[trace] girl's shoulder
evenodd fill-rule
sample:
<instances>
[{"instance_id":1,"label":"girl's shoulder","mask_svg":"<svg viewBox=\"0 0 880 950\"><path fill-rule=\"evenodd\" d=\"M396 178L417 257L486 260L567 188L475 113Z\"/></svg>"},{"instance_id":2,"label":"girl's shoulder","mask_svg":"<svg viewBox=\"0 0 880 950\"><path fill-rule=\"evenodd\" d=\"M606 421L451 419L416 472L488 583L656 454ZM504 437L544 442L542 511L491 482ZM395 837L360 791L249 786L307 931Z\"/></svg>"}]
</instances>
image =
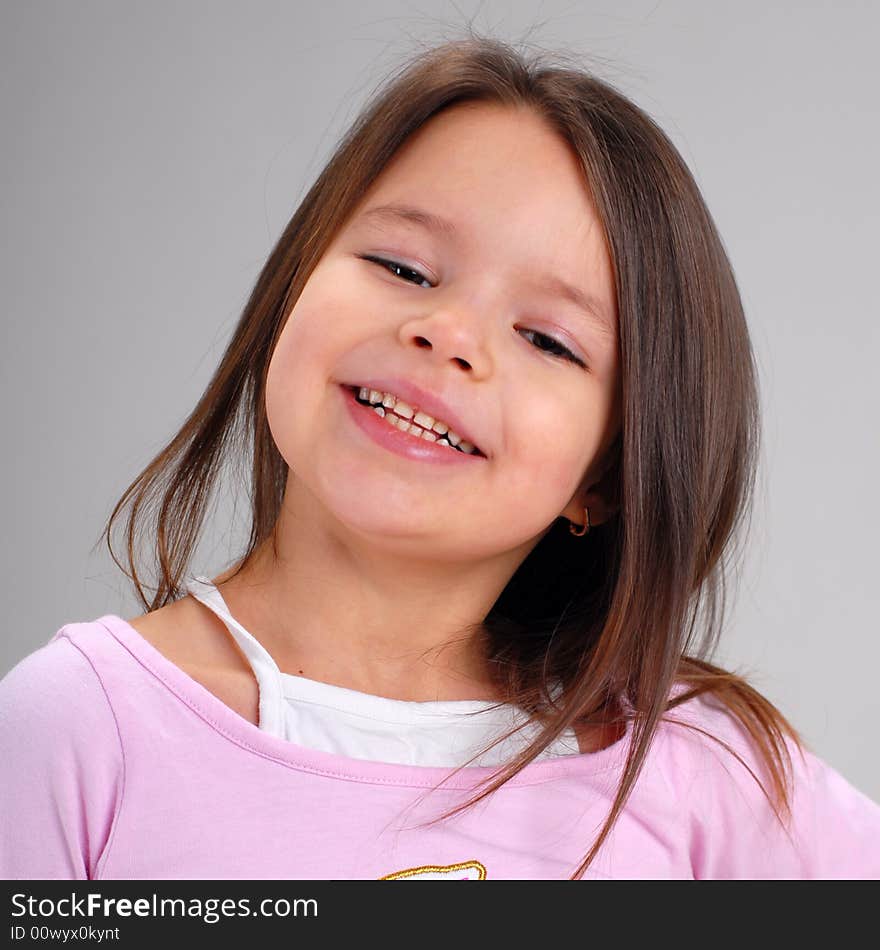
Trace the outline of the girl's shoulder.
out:
<instances>
[{"instance_id":1,"label":"girl's shoulder","mask_svg":"<svg viewBox=\"0 0 880 950\"><path fill-rule=\"evenodd\" d=\"M686 701L663 717L654 763L656 775L688 828L696 877L717 878L749 877L838 878L880 877L880 805L848 781L801 737L783 736L778 744L788 808L776 796L767 763L745 724L719 698L707 694Z\"/></svg>"},{"instance_id":2,"label":"girl's shoulder","mask_svg":"<svg viewBox=\"0 0 880 950\"><path fill-rule=\"evenodd\" d=\"M4 742L21 742L24 749L37 743L45 747L50 743L59 749L65 744L72 747L79 743L84 747L99 734L115 737L116 731L114 717L101 680L90 659L70 637L63 636L73 625L64 626L47 642L18 661L0 680L0 751L5 751ZM16 756L0 755L3 762L18 761Z\"/></svg>"},{"instance_id":3,"label":"girl's shoulder","mask_svg":"<svg viewBox=\"0 0 880 950\"><path fill-rule=\"evenodd\" d=\"M63 627L45 644L23 658L0 680L0 757L3 806L0 811L0 879L87 879L95 876L121 804L125 780L125 759L117 719L101 679L89 656L77 644L78 634L98 633L98 625L88 623Z\"/></svg>"},{"instance_id":4,"label":"girl's shoulder","mask_svg":"<svg viewBox=\"0 0 880 950\"><path fill-rule=\"evenodd\" d=\"M166 658L190 677L208 690L240 716L257 726L259 718L259 690L250 666L223 623L216 615L189 595L156 610L126 621L138 634Z\"/></svg>"}]
</instances>

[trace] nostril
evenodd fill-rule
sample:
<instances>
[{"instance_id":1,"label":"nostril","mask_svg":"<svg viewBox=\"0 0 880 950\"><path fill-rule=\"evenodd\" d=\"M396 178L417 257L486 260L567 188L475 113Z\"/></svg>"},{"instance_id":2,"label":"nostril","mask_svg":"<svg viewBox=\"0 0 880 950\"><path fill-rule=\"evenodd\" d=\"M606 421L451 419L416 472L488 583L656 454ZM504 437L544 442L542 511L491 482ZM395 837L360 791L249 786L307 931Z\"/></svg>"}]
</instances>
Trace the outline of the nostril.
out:
<instances>
[{"instance_id":1,"label":"nostril","mask_svg":"<svg viewBox=\"0 0 880 950\"><path fill-rule=\"evenodd\" d=\"M472 368L470 364L465 360L461 358L454 358L457 363L464 369L468 370Z\"/></svg>"},{"instance_id":2,"label":"nostril","mask_svg":"<svg viewBox=\"0 0 880 950\"><path fill-rule=\"evenodd\" d=\"M432 348L432 344L425 338L418 335L415 339L417 345L421 348Z\"/></svg>"}]
</instances>

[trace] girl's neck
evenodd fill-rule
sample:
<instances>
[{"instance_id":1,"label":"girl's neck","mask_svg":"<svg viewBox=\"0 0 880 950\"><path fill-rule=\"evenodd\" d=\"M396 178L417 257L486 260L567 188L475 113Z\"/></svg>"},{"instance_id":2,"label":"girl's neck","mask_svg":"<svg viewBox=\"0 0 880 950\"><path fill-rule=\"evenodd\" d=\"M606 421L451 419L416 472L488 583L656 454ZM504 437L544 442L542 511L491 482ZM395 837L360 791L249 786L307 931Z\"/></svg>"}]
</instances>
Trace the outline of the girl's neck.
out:
<instances>
[{"instance_id":1,"label":"girl's neck","mask_svg":"<svg viewBox=\"0 0 880 950\"><path fill-rule=\"evenodd\" d=\"M265 646L282 671L371 694L409 701L468 700L502 701L502 696L495 683L488 663L482 620L506 583L507 575L460 567L442 571L350 549L337 550L334 542L303 545L298 537L277 535L277 558L269 538L237 575L232 567L214 580L234 616Z\"/></svg>"}]
</instances>

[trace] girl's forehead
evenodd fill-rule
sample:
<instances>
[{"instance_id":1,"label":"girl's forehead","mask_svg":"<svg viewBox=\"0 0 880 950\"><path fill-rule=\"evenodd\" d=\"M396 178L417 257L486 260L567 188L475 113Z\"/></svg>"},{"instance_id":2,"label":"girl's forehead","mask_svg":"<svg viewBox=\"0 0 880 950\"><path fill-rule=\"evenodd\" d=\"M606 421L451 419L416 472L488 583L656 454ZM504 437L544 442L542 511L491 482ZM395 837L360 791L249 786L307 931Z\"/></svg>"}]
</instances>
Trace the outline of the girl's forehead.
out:
<instances>
[{"instance_id":1,"label":"girl's forehead","mask_svg":"<svg viewBox=\"0 0 880 950\"><path fill-rule=\"evenodd\" d=\"M451 206L468 204L455 201L459 195L500 203L512 196L517 197L517 205L528 205L555 197L562 211L573 199L579 207L593 204L580 162L570 144L533 110L485 103L459 103L431 118L406 139L389 161L374 183L374 190L399 186L402 180L449 199Z\"/></svg>"}]
</instances>

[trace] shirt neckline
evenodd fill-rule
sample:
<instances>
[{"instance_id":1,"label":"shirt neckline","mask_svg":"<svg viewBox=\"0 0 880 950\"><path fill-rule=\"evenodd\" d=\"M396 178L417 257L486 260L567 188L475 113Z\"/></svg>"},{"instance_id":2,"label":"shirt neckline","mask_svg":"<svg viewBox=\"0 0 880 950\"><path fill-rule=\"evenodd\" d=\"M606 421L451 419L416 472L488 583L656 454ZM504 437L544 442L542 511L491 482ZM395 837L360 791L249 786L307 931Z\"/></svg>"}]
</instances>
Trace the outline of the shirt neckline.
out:
<instances>
[{"instance_id":1,"label":"shirt neckline","mask_svg":"<svg viewBox=\"0 0 880 950\"><path fill-rule=\"evenodd\" d=\"M388 763L362 759L305 747L269 734L237 713L158 650L124 619L113 613L96 619L132 657L217 732L240 747L294 769L372 784L430 787L440 784L449 789L469 789L499 773L500 766L466 766L461 768ZM537 784L574 774L593 775L615 769L621 764L631 740L631 722L627 722L624 735L609 746L595 752L575 754L533 761L505 784L513 786Z\"/></svg>"}]
</instances>

